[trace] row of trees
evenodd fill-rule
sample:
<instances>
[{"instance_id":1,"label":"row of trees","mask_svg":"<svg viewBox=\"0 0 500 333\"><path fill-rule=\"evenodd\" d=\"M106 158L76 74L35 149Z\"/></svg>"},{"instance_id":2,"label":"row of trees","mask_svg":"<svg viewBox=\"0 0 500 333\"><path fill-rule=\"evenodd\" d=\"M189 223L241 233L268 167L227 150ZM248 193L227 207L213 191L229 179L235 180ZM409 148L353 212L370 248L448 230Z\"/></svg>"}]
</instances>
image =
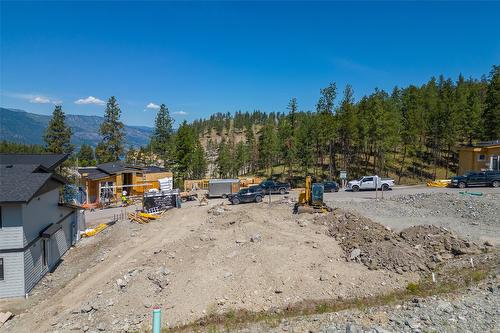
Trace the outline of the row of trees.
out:
<instances>
[{"instance_id":1,"label":"row of trees","mask_svg":"<svg viewBox=\"0 0 500 333\"><path fill-rule=\"evenodd\" d=\"M213 129L224 138L217 146L209 141L208 147L218 151L214 175L225 177L260 171L268 175L273 173L273 167L283 166L290 179L295 170L301 173L313 173L318 177L333 178L339 170L347 170L352 177L370 172L382 175L393 173L400 177L419 178L435 178L438 167L444 170L445 177L457 169L457 149L460 144L469 144L479 140L495 140L500 138L500 67L494 65L490 75L479 80L471 78L467 79L460 75L456 81L442 77L432 78L422 86L396 87L390 93L377 89L371 94L355 101L352 87L347 84L340 99L337 103L337 86L333 83L320 90L320 96L315 111L299 111L297 99L291 99L286 113L237 113L234 118L227 114L220 114L207 120L194 121L193 126L203 138ZM243 126L245 135L239 135Z\"/></svg>"},{"instance_id":2,"label":"row of trees","mask_svg":"<svg viewBox=\"0 0 500 333\"><path fill-rule=\"evenodd\" d=\"M174 131L174 122L167 107L162 103L156 116L154 130L149 144L145 147L125 149L124 124L120 121L121 110L114 96L108 100L99 133L102 138L95 150L89 145L82 145L74 157L81 166L118 160L125 157L128 162L138 164L161 164L174 171L177 180L205 177L210 168L210 176L225 177L259 173L271 175L278 165L289 179L298 174L312 173L318 177L333 178L339 170L347 170L351 177L372 172L381 175L396 174L400 177L419 178L434 178L438 168L444 169L445 176L457 169L457 147L461 144L500 138L500 66L493 66L489 76L478 79L459 77L454 81L445 77L433 78L421 86L395 87L390 93L379 89L355 102L353 88L348 84L339 99L337 85L333 83L322 89L314 111L299 111L298 101L292 97L285 112L265 113L260 111L228 113L216 113L209 118L196 120L190 124L184 122ZM56 106L44 137L46 151L56 153L72 153L71 130L65 123L65 116L61 106Z\"/></svg>"}]
</instances>

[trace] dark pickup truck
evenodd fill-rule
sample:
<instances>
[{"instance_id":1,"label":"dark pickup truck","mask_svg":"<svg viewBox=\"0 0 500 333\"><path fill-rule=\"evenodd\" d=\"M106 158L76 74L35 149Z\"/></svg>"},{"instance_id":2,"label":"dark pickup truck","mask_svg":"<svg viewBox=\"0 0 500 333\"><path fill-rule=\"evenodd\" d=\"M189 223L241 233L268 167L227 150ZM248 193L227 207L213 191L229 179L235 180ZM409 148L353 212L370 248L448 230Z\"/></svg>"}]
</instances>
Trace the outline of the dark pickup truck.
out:
<instances>
[{"instance_id":1,"label":"dark pickup truck","mask_svg":"<svg viewBox=\"0 0 500 333\"><path fill-rule=\"evenodd\" d=\"M487 186L500 187L500 171L473 171L465 173L463 176L452 177L450 184L451 187L465 188L471 186Z\"/></svg>"},{"instance_id":2,"label":"dark pickup truck","mask_svg":"<svg viewBox=\"0 0 500 333\"><path fill-rule=\"evenodd\" d=\"M257 203L262 201L264 194L262 190L257 186L253 186L253 187L242 189L236 193L234 194L230 194L228 197L229 201L233 204L245 203L252 202L257 202Z\"/></svg>"},{"instance_id":3,"label":"dark pickup truck","mask_svg":"<svg viewBox=\"0 0 500 333\"><path fill-rule=\"evenodd\" d=\"M290 184L271 180L266 180L257 185L264 193L265 194L275 194L273 193L286 194L290 189Z\"/></svg>"}]
</instances>

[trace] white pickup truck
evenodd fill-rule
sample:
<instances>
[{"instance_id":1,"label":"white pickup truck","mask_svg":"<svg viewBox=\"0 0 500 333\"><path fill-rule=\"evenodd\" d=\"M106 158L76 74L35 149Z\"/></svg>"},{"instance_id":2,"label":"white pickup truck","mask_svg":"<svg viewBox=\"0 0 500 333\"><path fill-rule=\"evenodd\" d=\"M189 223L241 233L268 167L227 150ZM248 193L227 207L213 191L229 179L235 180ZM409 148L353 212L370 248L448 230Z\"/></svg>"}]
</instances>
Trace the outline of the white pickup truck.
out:
<instances>
[{"instance_id":1,"label":"white pickup truck","mask_svg":"<svg viewBox=\"0 0 500 333\"><path fill-rule=\"evenodd\" d=\"M394 179L382 178L378 176L364 176L357 180L352 180L347 183L347 190L352 190L350 191L356 192L360 190L373 190L377 189L385 191L389 190L394 184Z\"/></svg>"}]
</instances>

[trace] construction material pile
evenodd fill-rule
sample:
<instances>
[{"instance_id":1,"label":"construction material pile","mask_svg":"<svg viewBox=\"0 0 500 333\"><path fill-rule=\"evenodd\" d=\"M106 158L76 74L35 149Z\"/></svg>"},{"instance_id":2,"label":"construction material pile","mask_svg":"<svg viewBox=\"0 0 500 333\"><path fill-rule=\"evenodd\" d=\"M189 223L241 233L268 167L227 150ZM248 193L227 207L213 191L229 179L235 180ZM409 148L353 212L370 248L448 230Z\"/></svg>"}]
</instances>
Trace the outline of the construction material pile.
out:
<instances>
[{"instance_id":1,"label":"construction material pile","mask_svg":"<svg viewBox=\"0 0 500 333\"><path fill-rule=\"evenodd\" d=\"M161 218L161 217L164 212L164 211L159 214L151 214L142 212L136 213L138 212L132 213L128 213L128 217L131 222L139 223L140 224L144 224L148 223L152 220L155 220Z\"/></svg>"},{"instance_id":2,"label":"construction material pile","mask_svg":"<svg viewBox=\"0 0 500 333\"><path fill-rule=\"evenodd\" d=\"M367 218L346 210L336 209L333 213L317 218L328 226L328 233L338 241L345 253L347 261L359 261L371 269L387 269L398 273L409 272L425 272L434 269L438 263L465 254L478 254L482 250L478 245L459 238L447 229L429 225L423 225L407 228L397 233Z\"/></svg>"}]
</instances>

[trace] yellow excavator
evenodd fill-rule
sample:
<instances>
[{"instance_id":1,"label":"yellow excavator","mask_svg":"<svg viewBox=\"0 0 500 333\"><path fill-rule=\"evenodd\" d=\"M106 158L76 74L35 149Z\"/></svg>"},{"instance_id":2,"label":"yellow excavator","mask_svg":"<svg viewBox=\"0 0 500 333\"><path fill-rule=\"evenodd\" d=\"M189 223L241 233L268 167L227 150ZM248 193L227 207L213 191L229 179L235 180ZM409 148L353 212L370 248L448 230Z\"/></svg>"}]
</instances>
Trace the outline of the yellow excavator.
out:
<instances>
[{"instance_id":1,"label":"yellow excavator","mask_svg":"<svg viewBox=\"0 0 500 333\"><path fill-rule=\"evenodd\" d=\"M332 208L326 205L323 200L324 188L323 184L317 183L312 183L312 179L311 176L306 176L305 183L305 191L301 192L299 196L298 202L294 206L293 213L297 214L304 213L323 213L332 211Z\"/></svg>"}]
</instances>

